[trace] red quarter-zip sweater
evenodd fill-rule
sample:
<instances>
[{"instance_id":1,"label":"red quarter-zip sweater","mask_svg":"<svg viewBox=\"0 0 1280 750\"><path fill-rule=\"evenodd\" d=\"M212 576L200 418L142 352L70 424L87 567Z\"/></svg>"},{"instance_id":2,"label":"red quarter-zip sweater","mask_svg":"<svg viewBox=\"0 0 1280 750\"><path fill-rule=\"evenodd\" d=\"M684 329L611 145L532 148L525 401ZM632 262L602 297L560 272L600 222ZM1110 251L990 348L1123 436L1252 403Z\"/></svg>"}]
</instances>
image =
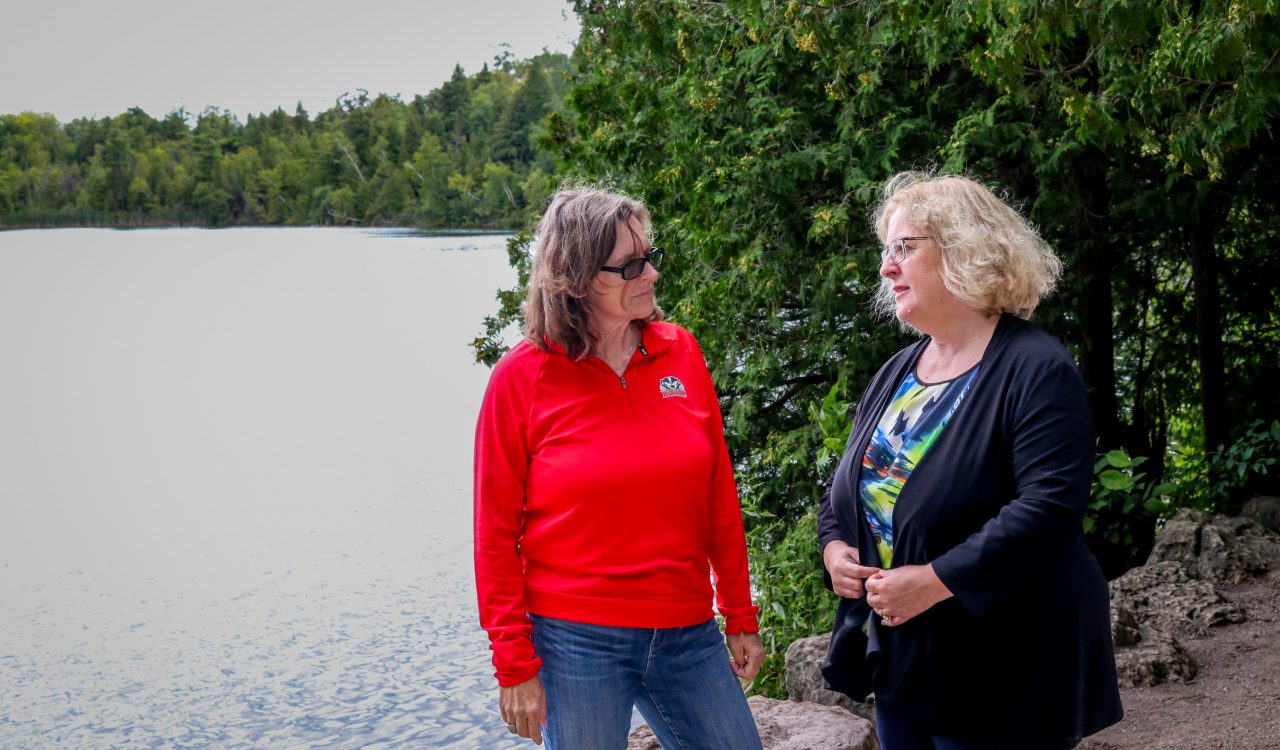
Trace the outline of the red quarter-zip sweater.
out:
<instances>
[{"instance_id":1,"label":"red quarter-zip sweater","mask_svg":"<svg viewBox=\"0 0 1280 750\"><path fill-rule=\"evenodd\" d=\"M476 429L474 476L474 551L481 626L488 632L499 685L512 686L536 676L541 663L533 648L528 612L547 617L608 626L661 628L697 625L712 617L712 596L729 633L757 632L756 608L751 601L744 530L717 397L698 344L686 330L668 323L649 323L642 330L642 343L621 377L595 356L574 362L557 347L548 353L523 341L504 356L492 372Z\"/></svg>"}]
</instances>

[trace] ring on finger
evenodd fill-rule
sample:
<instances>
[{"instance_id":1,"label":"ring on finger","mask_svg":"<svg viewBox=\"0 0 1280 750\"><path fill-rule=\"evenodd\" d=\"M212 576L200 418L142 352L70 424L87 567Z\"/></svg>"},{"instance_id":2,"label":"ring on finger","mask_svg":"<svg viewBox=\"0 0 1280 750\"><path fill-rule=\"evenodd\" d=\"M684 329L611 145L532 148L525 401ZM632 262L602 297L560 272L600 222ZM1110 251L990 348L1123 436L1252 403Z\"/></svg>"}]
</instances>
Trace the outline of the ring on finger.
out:
<instances>
[{"instance_id":1,"label":"ring on finger","mask_svg":"<svg viewBox=\"0 0 1280 750\"><path fill-rule=\"evenodd\" d=\"M507 727L510 733L517 733L518 729L516 724L511 723L507 723Z\"/></svg>"}]
</instances>

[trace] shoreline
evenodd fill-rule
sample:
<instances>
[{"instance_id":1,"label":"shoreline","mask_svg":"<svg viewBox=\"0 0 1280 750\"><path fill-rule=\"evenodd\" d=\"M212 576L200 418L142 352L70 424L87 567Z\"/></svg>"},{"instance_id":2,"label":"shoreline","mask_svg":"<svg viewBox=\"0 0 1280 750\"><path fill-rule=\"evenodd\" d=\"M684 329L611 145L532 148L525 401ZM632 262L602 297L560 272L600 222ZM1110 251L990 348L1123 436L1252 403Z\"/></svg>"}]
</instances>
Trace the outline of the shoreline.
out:
<instances>
[{"instance_id":1,"label":"shoreline","mask_svg":"<svg viewBox=\"0 0 1280 750\"><path fill-rule=\"evenodd\" d=\"M40 232L44 230L69 229L115 229L124 232L135 229L343 229L387 230L412 234L420 234L426 237L491 237L495 234L517 234L521 229L487 228L483 229L448 227L418 227L412 224L380 224L367 226L355 224L166 224L162 223L142 224L17 224L11 225L0 223L0 234L7 232Z\"/></svg>"},{"instance_id":2,"label":"shoreline","mask_svg":"<svg viewBox=\"0 0 1280 750\"><path fill-rule=\"evenodd\" d=\"M388 230L405 230L437 236L476 236L517 233L521 228L488 227L484 228L454 227L429 227L411 224L362 225L358 224L270 224L256 223L212 224L200 222L138 222L116 223L88 222L79 223L41 222L6 224L0 217L0 232L32 230L79 229L112 229L121 230L144 229L207 229L211 230L245 228L311 229L320 228Z\"/></svg>"}]
</instances>

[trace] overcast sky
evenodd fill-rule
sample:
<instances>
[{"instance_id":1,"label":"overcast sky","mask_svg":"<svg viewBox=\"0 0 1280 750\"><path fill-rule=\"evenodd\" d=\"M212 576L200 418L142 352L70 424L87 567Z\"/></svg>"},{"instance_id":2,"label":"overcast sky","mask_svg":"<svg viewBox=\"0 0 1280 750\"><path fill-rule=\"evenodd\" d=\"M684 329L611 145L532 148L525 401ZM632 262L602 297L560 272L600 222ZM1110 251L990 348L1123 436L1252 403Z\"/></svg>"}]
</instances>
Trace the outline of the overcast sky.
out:
<instances>
[{"instance_id":1,"label":"overcast sky","mask_svg":"<svg viewBox=\"0 0 1280 750\"><path fill-rule=\"evenodd\" d=\"M114 116L136 105L157 118L183 105L192 114L211 106L231 110L240 118L281 107L291 114L299 100L312 115L331 107L338 95L361 88L376 93L400 94L405 99L429 92L449 77L456 62L473 74L508 45L517 59L535 55L544 48L569 52L579 27L568 0L115 0L29 0L5 3L3 41L0 45L0 114L30 111L51 113L64 122L83 116Z\"/></svg>"}]
</instances>

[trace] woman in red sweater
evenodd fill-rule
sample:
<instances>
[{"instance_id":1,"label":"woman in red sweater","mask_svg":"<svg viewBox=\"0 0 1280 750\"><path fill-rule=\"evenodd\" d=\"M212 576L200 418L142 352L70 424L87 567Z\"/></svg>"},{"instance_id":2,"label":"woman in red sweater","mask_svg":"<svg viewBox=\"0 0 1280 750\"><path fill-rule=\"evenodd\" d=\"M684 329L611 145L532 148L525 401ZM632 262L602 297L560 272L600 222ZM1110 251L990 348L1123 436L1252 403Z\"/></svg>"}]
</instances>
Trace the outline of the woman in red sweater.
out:
<instances>
[{"instance_id":1,"label":"woman in red sweater","mask_svg":"<svg viewBox=\"0 0 1280 750\"><path fill-rule=\"evenodd\" d=\"M737 678L752 679L765 657L750 593L744 530L716 394L698 344L686 330L662 321L653 293L664 251L652 246L648 210L632 198L585 187L554 195L539 228L524 314L525 339L504 356L492 373L477 425L475 449L475 564L481 623L490 637L503 717L510 731L556 750L624 748L633 705L638 707L665 748L760 748L761 744ZM712 600L725 621L725 638L713 618Z\"/></svg>"}]
</instances>

